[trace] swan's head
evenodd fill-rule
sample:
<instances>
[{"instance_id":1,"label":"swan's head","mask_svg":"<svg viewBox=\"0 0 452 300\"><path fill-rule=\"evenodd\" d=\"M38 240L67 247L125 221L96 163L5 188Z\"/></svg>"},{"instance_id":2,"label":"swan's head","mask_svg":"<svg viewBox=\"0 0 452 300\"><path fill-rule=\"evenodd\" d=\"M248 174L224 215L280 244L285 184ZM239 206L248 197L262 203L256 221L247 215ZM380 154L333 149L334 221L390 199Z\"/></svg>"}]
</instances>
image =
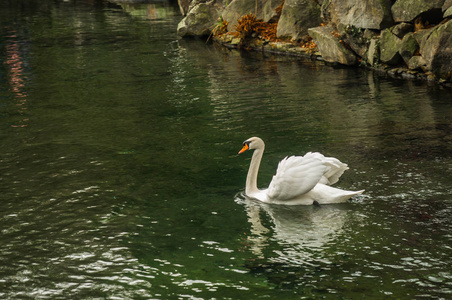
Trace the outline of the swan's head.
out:
<instances>
[{"instance_id":1,"label":"swan's head","mask_svg":"<svg viewBox=\"0 0 452 300\"><path fill-rule=\"evenodd\" d=\"M252 137L243 142L243 146L241 150L240 150L238 154L240 154L248 150L257 149L264 149L265 146L263 140L258 137Z\"/></svg>"}]
</instances>

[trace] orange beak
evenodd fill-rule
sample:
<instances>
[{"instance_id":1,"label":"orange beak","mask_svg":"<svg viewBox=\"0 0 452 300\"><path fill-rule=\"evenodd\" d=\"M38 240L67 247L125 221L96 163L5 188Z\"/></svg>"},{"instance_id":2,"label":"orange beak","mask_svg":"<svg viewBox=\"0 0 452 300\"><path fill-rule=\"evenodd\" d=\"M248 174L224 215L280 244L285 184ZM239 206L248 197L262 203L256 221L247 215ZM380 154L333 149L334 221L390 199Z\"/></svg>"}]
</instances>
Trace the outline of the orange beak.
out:
<instances>
[{"instance_id":1,"label":"orange beak","mask_svg":"<svg viewBox=\"0 0 452 300\"><path fill-rule=\"evenodd\" d=\"M248 150L249 150L249 148L248 144L244 144L243 148L237 153L240 154Z\"/></svg>"}]
</instances>

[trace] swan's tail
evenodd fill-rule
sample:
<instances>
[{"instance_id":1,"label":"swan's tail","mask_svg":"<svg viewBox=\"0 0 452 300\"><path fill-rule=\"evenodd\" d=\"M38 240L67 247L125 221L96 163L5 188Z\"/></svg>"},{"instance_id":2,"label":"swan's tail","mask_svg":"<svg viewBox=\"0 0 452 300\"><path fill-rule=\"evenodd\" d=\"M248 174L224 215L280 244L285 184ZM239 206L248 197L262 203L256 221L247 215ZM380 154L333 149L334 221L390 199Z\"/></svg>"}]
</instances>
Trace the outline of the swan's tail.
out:
<instances>
[{"instance_id":1,"label":"swan's tail","mask_svg":"<svg viewBox=\"0 0 452 300\"><path fill-rule=\"evenodd\" d=\"M366 191L364 190L364 188L363 190L357 191L350 191L352 194L352 196L361 194Z\"/></svg>"},{"instance_id":2,"label":"swan's tail","mask_svg":"<svg viewBox=\"0 0 452 300\"><path fill-rule=\"evenodd\" d=\"M338 197L341 199L337 202L345 202L354 196L361 194L366 190L361 190L359 191L343 191L346 192L342 195Z\"/></svg>"},{"instance_id":3,"label":"swan's tail","mask_svg":"<svg viewBox=\"0 0 452 300\"><path fill-rule=\"evenodd\" d=\"M353 196L361 194L365 191L364 190L356 191L352 191L344 190L336 188L326 185L319 184L312 190L316 193L316 197L317 202L321 204L336 203L341 203L345 202Z\"/></svg>"}]
</instances>

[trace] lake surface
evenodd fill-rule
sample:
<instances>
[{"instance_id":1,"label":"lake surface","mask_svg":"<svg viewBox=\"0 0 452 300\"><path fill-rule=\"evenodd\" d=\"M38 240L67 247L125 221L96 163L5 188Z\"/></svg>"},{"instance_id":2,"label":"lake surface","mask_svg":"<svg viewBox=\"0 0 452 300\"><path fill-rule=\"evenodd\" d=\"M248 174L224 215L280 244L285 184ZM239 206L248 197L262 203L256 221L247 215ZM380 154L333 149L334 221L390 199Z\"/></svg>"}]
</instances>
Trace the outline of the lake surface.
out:
<instances>
[{"instance_id":1,"label":"lake surface","mask_svg":"<svg viewBox=\"0 0 452 300\"><path fill-rule=\"evenodd\" d=\"M451 299L452 293L452 91L434 84L390 79L362 69L334 68L308 60L232 51L198 40L177 40L178 9L164 3L124 7L100 1L0 1L0 299L13 299L303 299L411 299ZM258 185L265 188L283 156L316 151L338 158L351 166L336 186L353 190L366 189L365 195L340 205L280 207L258 203L242 198L251 153L237 155L244 140L256 134L267 142Z\"/></svg>"}]
</instances>

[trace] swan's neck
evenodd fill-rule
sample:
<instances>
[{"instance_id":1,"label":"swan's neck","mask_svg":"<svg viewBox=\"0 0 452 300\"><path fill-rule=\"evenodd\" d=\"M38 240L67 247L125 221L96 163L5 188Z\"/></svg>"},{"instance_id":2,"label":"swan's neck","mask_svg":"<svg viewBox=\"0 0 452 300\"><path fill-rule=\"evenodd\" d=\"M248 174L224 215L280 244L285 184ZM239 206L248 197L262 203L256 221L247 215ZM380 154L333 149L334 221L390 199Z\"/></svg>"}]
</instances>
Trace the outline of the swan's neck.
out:
<instances>
[{"instance_id":1,"label":"swan's neck","mask_svg":"<svg viewBox=\"0 0 452 300\"><path fill-rule=\"evenodd\" d=\"M245 192L248 195L252 195L251 194L259 191L257 187L257 178L260 165L264 150L264 148L260 148L262 149L256 149L253 154L248 172L246 181L246 185Z\"/></svg>"}]
</instances>

